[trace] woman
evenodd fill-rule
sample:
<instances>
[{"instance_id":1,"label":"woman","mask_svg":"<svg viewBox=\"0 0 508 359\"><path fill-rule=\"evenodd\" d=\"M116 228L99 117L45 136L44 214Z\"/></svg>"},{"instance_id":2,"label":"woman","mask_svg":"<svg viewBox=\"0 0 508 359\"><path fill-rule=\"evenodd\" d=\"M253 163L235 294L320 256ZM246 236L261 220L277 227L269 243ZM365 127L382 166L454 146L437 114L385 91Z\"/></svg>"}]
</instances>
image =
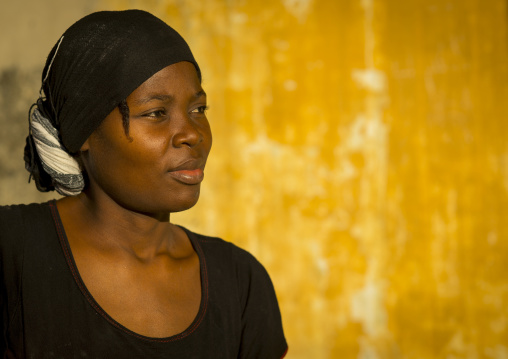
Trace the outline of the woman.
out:
<instances>
[{"instance_id":1,"label":"woman","mask_svg":"<svg viewBox=\"0 0 508 359\"><path fill-rule=\"evenodd\" d=\"M50 52L43 74L42 90L45 96L38 100L30 116L30 133L25 151L26 166L40 191L56 190L66 197L47 203L4 207L0 209L0 242L1 316L3 327L0 351L7 358L281 358L287 350L276 297L268 273L250 254L220 239L203 236L169 223L170 213L188 209L197 202L205 165L212 143L211 133L206 116L206 93L202 90L200 69L185 41L171 28L149 13L137 10L100 12L86 16L68 29Z\"/></svg>"}]
</instances>

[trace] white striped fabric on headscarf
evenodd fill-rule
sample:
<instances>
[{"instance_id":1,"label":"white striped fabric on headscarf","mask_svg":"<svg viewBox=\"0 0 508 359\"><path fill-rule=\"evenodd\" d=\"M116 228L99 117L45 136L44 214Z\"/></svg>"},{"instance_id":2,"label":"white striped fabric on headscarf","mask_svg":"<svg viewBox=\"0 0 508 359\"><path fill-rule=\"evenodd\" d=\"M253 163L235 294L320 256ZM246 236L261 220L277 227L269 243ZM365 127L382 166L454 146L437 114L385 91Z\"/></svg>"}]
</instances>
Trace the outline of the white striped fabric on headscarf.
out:
<instances>
[{"instance_id":1,"label":"white striped fabric on headscarf","mask_svg":"<svg viewBox=\"0 0 508 359\"><path fill-rule=\"evenodd\" d=\"M79 194L84 189L84 180L81 169L78 163L65 149L60 141L58 132L47 118L46 119L36 107L31 114L30 129L37 151L42 163L44 170L52 177L55 190L59 193L66 196L71 196Z\"/></svg>"}]
</instances>

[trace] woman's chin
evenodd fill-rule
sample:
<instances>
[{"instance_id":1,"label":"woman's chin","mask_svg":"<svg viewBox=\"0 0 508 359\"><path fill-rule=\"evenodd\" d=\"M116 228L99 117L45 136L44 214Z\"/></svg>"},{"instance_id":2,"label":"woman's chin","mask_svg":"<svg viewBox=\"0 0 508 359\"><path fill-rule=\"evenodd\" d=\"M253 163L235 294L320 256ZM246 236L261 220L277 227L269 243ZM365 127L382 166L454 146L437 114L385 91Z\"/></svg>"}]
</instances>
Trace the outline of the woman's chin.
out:
<instances>
[{"instance_id":1,"label":"woman's chin","mask_svg":"<svg viewBox=\"0 0 508 359\"><path fill-rule=\"evenodd\" d=\"M190 209L196 205L198 201L198 199L188 203L183 204L177 207L174 207L169 210L169 213L173 213L182 212Z\"/></svg>"},{"instance_id":2,"label":"woman's chin","mask_svg":"<svg viewBox=\"0 0 508 359\"><path fill-rule=\"evenodd\" d=\"M185 211L195 206L199 199L199 191L195 192L197 193L192 193L181 195L176 198L169 198L165 201L164 198L160 198L159 201L148 203L146 201L144 205L138 206L137 210L141 212L158 214L163 213L175 213Z\"/></svg>"}]
</instances>

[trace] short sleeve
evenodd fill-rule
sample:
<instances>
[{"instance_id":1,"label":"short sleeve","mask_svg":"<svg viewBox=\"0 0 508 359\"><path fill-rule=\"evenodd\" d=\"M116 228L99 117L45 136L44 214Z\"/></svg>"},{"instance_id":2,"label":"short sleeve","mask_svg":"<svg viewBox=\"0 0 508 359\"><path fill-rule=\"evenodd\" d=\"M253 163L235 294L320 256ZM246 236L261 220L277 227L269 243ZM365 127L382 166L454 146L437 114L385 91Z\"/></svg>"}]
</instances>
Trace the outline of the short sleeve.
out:
<instances>
[{"instance_id":1,"label":"short sleeve","mask_svg":"<svg viewBox=\"0 0 508 359\"><path fill-rule=\"evenodd\" d=\"M279 359L284 357L288 347L284 336L280 311L274 288L270 278L266 270L252 255L245 251L240 250L238 254L238 270L237 275L240 292L240 302L242 309L242 334L240 348L239 358L248 358Z\"/></svg>"}]
</instances>

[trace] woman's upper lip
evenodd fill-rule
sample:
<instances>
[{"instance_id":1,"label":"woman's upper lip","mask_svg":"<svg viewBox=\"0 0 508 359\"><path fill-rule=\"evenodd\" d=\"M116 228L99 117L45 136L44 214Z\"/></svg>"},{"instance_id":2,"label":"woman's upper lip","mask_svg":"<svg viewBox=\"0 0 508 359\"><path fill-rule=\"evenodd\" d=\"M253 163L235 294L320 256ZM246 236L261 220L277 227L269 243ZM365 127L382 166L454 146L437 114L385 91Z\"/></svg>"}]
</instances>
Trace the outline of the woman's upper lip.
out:
<instances>
[{"instance_id":1,"label":"woman's upper lip","mask_svg":"<svg viewBox=\"0 0 508 359\"><path fill-rule=\"evenodd\" d=\"M174 172L184 170L192 170L199 169L204 170L204 161L197 159L190 159L180 163L180 164L168 170L168 172Z\"/></svg>"}]
</instances>

